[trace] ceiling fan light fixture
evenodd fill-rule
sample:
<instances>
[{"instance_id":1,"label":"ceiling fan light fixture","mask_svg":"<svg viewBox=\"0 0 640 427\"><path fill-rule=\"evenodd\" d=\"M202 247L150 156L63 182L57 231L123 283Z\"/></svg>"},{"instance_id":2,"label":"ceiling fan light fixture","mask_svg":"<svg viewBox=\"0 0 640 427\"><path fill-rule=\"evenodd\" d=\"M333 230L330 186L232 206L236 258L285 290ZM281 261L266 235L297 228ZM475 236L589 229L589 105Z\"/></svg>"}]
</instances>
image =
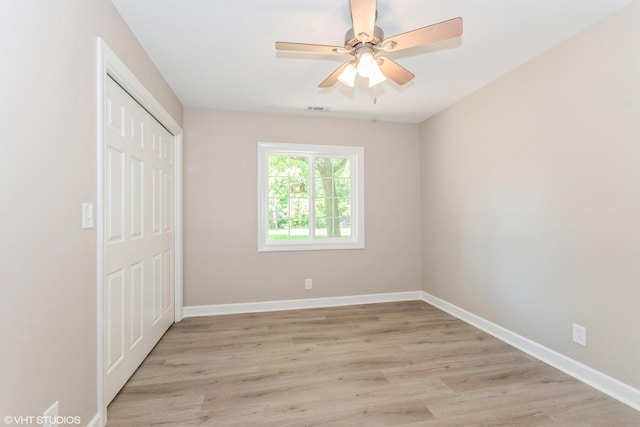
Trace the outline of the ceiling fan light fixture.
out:
<instances>
[{"instance_id":1,"label":"ceiling fan light fixture","mask_svg":"<svg viewBox=\"0 0 640 427\"><path fill-rule=\"evenodd\" d=\"M352 27L344 35L344 46L323 45L304 43L276 42L276 49L299 52L344 53L351 55L351 59L343 63L317 86L321 88L328 88L340 81L347 86L354 87L356 74L369 79L369 87L375 86L388 78L399 85L404 85L416 76L392 60L378 54L382 51L398 51L462 36L462 18L458 17L402 33L385 39L383 30L375 25L377 17L376 0L349 0L350 7Z\"/></svg>"},{"instance_id":2,"label":"ceiling fan light fixture","mask_svg":"<svg viewBox=\"0 0 640 427\"><path fill-rule=\"evenodd\" d=\"M374 70L374 69L378 68L377 64L371 52L364 52L358 57L358 61L357 70L358 74L363 77L369 77Z\"/></svg>"},{"instance_id":3,"label":"ceiling fan light fixture","mask_svg":"<svg viewBox=\"0 0 640 427\"><path fill-rule=\"evenodd\" d=\"M386 80L386 78L383 74L376 62L375 67L372 67L369 77L369 86L370 88Z\"/></svg>"},{"instance_id":4,"label":"ceiling fan light fixture","mask_svg":"<svg viewBox=\"0 0 640 427\"><path fill-rule=\"evenodd\" d=\"M353 62L352 62L347 65L338 78L339 81L349 87L354 87L354 84L357 73L357 69Z\"/></svg>"}]
</instances>

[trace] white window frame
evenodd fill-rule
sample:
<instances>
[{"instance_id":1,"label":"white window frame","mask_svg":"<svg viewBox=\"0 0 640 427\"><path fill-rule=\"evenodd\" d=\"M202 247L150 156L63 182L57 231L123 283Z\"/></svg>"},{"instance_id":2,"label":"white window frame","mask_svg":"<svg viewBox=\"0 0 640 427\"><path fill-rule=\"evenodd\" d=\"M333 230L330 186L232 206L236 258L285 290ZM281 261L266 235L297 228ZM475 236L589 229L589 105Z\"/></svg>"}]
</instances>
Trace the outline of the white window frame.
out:
<instances>
[{"instance_id":1,"label":"white window frame","mask_svg":"<svg viewBox=\"0 0 640 427\"><path fill-rule=\"evenodd\" d=\"M364 249L364 147L348 146L298 144L285 143L258 142L258 252L285 251L321 250L352 249ZM346 157L350 158L351 184L351 218L352 232L350 238L312 238L308 240L268 240L268 207L269 185L268 176L269 170L268 159L269 155L293 155L339 157ZM310 179L310 184L315 180Z\"/></svg>"}]
</instances>

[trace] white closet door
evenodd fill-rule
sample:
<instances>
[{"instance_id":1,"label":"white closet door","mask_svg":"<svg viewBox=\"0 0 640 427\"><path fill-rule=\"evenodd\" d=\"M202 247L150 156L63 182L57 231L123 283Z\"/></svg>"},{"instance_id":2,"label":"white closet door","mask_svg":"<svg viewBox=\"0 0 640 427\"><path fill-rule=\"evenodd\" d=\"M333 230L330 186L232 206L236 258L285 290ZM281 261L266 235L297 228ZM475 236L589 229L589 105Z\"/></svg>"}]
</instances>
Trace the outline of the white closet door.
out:
<instances>
[{"instance_id":1,"label":"white closet door","mask_svg":"<svg viewBox=\"0 0 640 427\"><path fill-rule=\"evenodd\" d=\"M105 221L104 225L105 259L104 295L106 394L107 402L111 401L174 321L174 217L175 208L174 185L174 137L113 80L107 78L105 172Z\"/></svg>"}]
</instances>

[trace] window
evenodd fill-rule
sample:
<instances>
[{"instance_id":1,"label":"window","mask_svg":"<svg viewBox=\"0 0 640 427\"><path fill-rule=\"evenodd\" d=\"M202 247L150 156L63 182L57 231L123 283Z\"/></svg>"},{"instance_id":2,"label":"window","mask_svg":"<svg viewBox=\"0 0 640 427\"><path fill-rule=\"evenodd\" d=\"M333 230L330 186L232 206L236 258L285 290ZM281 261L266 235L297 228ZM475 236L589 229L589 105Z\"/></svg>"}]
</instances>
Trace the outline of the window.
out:
<instances>
[{"instance_id":1,"label":"window","mask_svg":"<svg viewBox=\"0 0 640 427\"><path fill-rule=\"evenodd\" d=\"M364 196L363 191L364 161L364 147L267 143L258 143L258 251L269 251L344 249L364 248Z\"/></svg>"}]
</instances>

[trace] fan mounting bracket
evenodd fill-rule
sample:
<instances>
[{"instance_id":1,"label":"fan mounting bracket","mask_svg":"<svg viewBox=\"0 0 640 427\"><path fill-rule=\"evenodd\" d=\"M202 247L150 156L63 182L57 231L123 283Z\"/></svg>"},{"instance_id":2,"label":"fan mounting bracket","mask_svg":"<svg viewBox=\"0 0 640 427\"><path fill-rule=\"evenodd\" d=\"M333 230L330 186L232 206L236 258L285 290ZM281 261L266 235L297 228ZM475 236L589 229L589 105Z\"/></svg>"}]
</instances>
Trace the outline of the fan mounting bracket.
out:
<instances>
[{"instance_id":1,"label":"fan mounting bracket","mask_svg":"<svg viewBox=\"0 0 640 427\"><path fill-rule=\"evenodd\" d=\"M374 26L374 32L373 37L369 36L368 40L364 43L354 33L354 29L350 28L345 35L345 49L350 51L355 49L357 45L363 44L369 44L375 47L379 44L384 40L384 33L382 29L378 26Z\"/></svg>"}]
</instances>

